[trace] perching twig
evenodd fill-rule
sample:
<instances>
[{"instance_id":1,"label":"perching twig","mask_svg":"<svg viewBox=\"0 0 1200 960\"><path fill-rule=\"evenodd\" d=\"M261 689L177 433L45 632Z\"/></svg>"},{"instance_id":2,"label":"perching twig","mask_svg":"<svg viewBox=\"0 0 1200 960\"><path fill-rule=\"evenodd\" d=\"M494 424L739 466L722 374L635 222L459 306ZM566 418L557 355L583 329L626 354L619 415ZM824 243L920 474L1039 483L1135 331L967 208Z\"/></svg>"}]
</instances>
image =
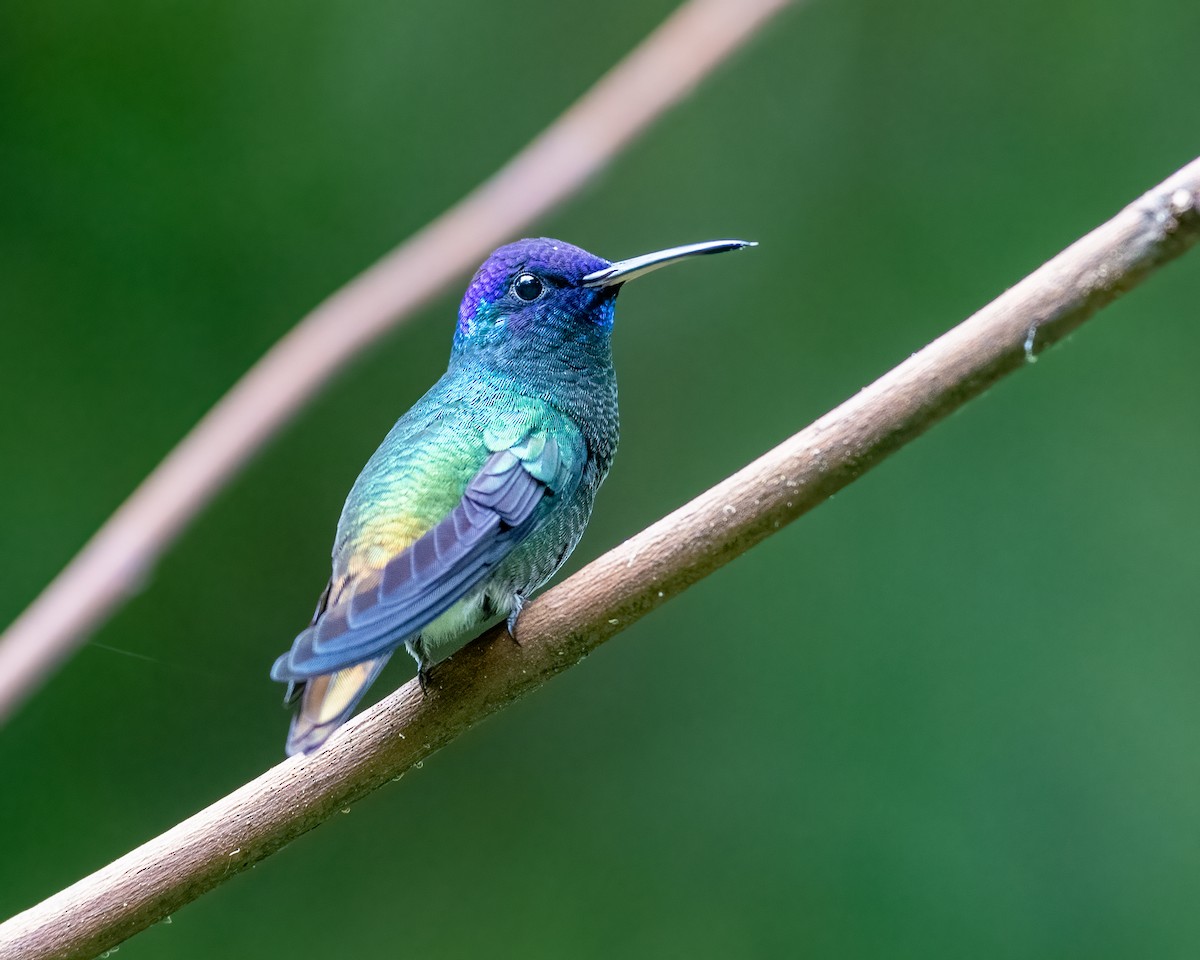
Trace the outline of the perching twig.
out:
<instances>
[{"instance_id":1,"label":"perching twig","mask_svg":"<svg viewBox=\"0 0 1200 960\"><path fill-rule=\"evenodd\" d=\"M348 361L482 260L487 253L567 198L787 5L790 0L689 0L504 168L431 224L321 304L280 341L219 401L119 508L27 610L0 637L0 724L27 695L136 589L145 574L189 522L256 452Z\"/></svg>"},{"instance_id":2,"label":"perching twig","mask_svg":"<svg viewBox=\"0 0 1200 960\"><path fill-rule=\"evenodd\" d=\"M434 670L430 695L423 700L414 680L350 722L313 756L292 758L116 862L0 926L0 960L89 957L149 925L304 833L338 810L413 766L484 718L579 661L612 635L819 503L1000 378L1027 362L1026 339L1036 329L1030 350L1043 350L1200 237L1200 163L1198 159L1049 262L1005 294L846 402L747 467L599 559L528 606L519 622L520 646L497 629Z\"/></svg>"}]
</instances>

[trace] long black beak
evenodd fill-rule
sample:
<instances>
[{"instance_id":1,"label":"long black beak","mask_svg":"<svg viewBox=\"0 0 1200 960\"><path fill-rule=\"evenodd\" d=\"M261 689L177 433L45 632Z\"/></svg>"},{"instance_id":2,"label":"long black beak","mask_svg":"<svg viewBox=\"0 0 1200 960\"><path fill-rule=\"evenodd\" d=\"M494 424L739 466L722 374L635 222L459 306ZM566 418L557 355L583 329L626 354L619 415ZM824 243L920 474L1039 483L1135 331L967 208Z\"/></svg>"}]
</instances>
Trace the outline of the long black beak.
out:
<instances>
[{"instance_id":1,"label":"long black beak","mask_svg":"<svg viewBox=\"0 0 1200 960\"><path fill-rule=\"evenodd\" d=\"M583 287L609 287L639 277L665 266L695 256L720 253L756 246L756 242L732 239L722 239L674 247L628 259L615 262L606 267L585 276L582 280Z\"/></svg>"}]
</instances>

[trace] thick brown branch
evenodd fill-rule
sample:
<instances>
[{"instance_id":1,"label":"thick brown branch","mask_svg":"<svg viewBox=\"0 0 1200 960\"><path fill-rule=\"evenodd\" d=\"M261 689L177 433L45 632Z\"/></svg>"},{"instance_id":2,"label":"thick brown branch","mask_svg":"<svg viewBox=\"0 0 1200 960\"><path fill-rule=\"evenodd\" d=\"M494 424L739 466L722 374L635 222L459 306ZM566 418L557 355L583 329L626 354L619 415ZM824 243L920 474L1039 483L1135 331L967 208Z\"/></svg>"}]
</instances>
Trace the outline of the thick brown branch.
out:
<instances>
[{"instance_id":1,"label":"thick brown branch","mask_svg":"<svg viewBox=\"0 0 1200 960\"><path fill-rule=\"evenodd\" d=\"M1027 359L1027 349L1044 349L1200 237L1200 163L1198 159L1038 270L1002 296L845 403L742 470L609 553L528 606L520 621L520 647L495 630L434 671L432 693L423 700L414 680L351 722L314 756L291 759L107 867L0 926L0 960L86 957L118 943L276 850L359 797L400 774L494 712L574 664L614 634L831 495Z\"/></svg>"},{"instance_id":2,"label":"thick brown branch","mask_svg":"<svg viewBox=\"0 0 1200 960\"><path fill-rule=\"evenodd\" d=\"M348 361L478 263L492 249L566 199L780 11L791 0L689 0L504 168L414 237L323 302L250 369L142 483L25 612L0 637L0 724L28 694L136 589L146 571L223 485Z\"/></svg>"}]
</instances>

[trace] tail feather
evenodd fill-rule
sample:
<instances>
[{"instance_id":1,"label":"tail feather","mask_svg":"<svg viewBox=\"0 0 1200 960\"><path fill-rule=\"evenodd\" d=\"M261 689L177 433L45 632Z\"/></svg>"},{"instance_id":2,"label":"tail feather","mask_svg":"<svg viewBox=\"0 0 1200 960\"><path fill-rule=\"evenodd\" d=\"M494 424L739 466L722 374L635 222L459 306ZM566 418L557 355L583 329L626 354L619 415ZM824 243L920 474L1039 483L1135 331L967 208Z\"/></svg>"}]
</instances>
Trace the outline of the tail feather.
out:
<instances>
[{"instance_id":1,"label":"tail feather","mask_svg":"<svg viewBox=\"0 0 1200 960\"><path fill-rule=\"evenodd\" d=\"M285 703L301 701L292 722L286 744L286 754L310 753L320 747L339 726L346 721L390 657L390 652L380 657L345 668L334 673L294 682L289 688Z\"/></svg>"}]
</instances>

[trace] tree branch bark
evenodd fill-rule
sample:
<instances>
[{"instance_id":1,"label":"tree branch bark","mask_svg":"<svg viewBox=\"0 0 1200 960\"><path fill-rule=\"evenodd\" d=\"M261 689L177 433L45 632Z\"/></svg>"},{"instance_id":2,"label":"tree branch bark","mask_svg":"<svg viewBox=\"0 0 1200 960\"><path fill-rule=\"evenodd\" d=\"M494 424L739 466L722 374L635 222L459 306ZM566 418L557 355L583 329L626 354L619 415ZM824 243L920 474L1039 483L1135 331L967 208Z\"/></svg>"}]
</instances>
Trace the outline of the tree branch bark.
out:
<instances>
[{"instance_id":1,"label":"tree branch bark","mask_svg":"<svg viewBox=\"0 0 1200 960\"><path fill-rule=\"evenodd\" d=\"M996 300L828 414L732 476L600 558L526 607L519 624L520 646L495 629L434 670L431 693L423 699L414 680L350 722L314 755L291 759L117 861L0 926L0 960L89 957L129 937L296 838L353 801L399 775L487 717L579 661L613 635L819 503L1069 332L1200 238L1200 158L1054 258Z\"/></svg>"},{"instance_id":2,"label":"tree branch bark","mask_svg":"<svg viewBox=\"0 0 1200 960\"><path fill-rule=\"evenodd\" d=\"M491 250L568 198L751 37L792 0L689 0L501 170L431 224L319 305L253 366L160 463L21 616L0 637L0 725L32 690L134 592L146 573L191 520L240 469L345 364L480 262Z\"/></svg>"}]
</instances>

